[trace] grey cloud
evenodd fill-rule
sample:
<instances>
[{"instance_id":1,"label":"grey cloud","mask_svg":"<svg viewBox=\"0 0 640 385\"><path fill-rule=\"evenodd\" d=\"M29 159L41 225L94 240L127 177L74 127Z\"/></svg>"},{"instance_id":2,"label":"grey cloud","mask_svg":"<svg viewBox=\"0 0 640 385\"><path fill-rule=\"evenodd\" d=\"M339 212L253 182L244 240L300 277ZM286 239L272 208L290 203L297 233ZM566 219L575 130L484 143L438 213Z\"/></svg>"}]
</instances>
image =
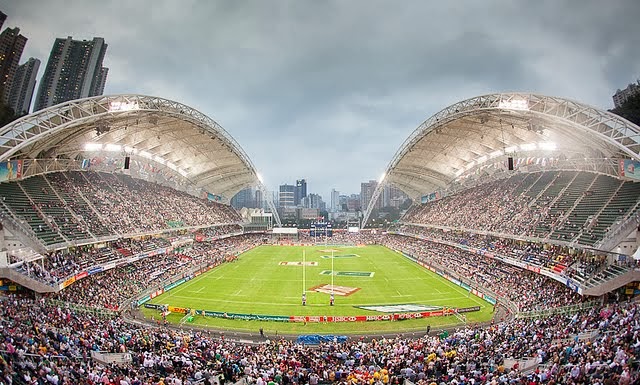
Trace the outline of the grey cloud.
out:
<instances>
[{"instance_id":1,"label":"grey cloud","mask_svg":"<svg viewBox=\"0 0 640 385\"><path fill-rule=\"evenodd\" d=\"M333 186L344 193L359 192L359 182L378 178L403 140L425 119L451 103L484 93L521 90L568 97L610 109L612 92L640 76L640 35L635 30L640 8L638 1L519 1L391 2L379 0L361 1L190 1L106 2L25 0L6 3L0 0L0 9L9 15L9 25L18 25L29 39L26 55L46 60L55 37L73 36L79 38L103 36L109 45L105 64L111 68L106 91L154 94L189 104L215 119L242 145L274 190L281 183L305 177L312 189L326 197ZM325 158L323 168L303 159L311 155Z\"/></svg>"}]
</instances>

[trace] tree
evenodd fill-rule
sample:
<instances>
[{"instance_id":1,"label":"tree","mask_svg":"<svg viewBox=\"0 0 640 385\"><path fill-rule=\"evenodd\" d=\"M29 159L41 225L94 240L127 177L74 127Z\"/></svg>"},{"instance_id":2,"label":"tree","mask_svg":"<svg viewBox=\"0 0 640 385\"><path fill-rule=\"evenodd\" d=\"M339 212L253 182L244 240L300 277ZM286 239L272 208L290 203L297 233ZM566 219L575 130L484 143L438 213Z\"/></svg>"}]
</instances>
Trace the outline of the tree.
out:
<instances>
[{"instance_id":1,"label":"tree","mask_svg":"<svg viewBox=\"0 0 640 385\"><path fill-rule=\"evenodd\" d=\"M626 102L619 107L613 109L609 111L626 119L637 125L640 125L640 94L628 98Z\"/></svg>"},{"instance_id":2,"label":"tree","mask_svg":"<svg viewBox=\"0 0 640 385\"><path fill-rule=\"evenodd\" d=\"M15 114L15 113L12 108L5 104L0 104L0 127L3 127L11 122L16 119L20 117L20 115Z\"/></svg>"},{"instance_id":3,"label":"tree","mask_svg":"<svg viewBox=\"0 0 640 385\"><path fill-rule=\"evenodd\" d=\"M412 204L412 199L408 198L401 204L400 204L399 208L401 211L404 210L408 209Z\"/></svg>"}]
</instances>

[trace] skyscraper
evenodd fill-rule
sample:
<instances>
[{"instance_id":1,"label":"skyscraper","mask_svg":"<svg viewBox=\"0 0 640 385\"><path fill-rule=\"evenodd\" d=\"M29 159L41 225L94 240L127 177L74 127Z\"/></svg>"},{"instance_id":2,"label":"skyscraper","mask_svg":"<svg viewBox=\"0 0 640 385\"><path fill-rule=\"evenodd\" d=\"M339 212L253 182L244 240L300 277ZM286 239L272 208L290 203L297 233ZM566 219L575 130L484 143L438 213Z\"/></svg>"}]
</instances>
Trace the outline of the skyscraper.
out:
<instances>
[{"instance_id":1,"label":"skyscraper","mask_svg":"<svg viewBox=\"0 0 640 385\"><path fill-rule=\"evenodd\" d=\"M296 186L292 185L285 184L279 186L279 207L295 207L295 200Z\"/></svg>"},{"instance_id":2,"label":"skyscraper","mask_svg":"<svg viewBox=\"0 0 640 385\"><path fill-rule=\"evenodd\" d=\"M295 198L294 205L298 206L299 205L300 205L303 198L307 196L307 183L305 179L296 180Z\"/></svg>"},{"instance_id":3,"label":"skyscraper","mask_svg":"<svg viewBox=\"0 0 640 385\"><path fill-rule=\"evenodd\" d=\"M340 195L339 192L332 188L331 192L331 196L330 203L331 211L334 212L340 211L340 206L339 199Z\"/></svg>"},{"instance_id":4,"label":"skyscraper","mask_svg":"<svg viewBox=\"0 0 640 385\"><path fill-rule=\"evenodd\" d=\"M27 62L19 66L18 66L9 95L8 102L9 105L17 115L27 114L29 111L36 83L36 78L40 64L40 60L34 58L30 58Z\"/></svg>"},{"instance_id":5,"label":"skyscraper","mask_svg":"<svg viewBox=\"0 0 640 385\"><path fill-rule=\"evenodd\" d=\"M19 28L6 28L0 35L0 101L8 105L9 96L14 78L18 67L19 61L27 41L27 38L20 34Z\"/></svg>"},{"instance_id":6,"label":"skyscraper","mask_svg":"<svg viewBox=\"0 0 640 385\"><path fill-rule=\"evenodd\" d=\"M231 206L237 209L240 209L244 207L251 208L255 207L254 200L253 188L249 187L239 191L231 200Z\"/></svg>"},{"instance_id":7,"label":"skyscraper","mask_svg":"<svg viewBox=\"0 0 640 385\"><path fill-rule=\"evenodd\" d=\"M48 62L38 88L34 111L49 107L56 104L71 100L100 95L104 92L108 70L102 66L107 47L103 38L97 37L90 41L85 40L79 41L69 37L65 39L59 38L55 40Z\"/></svg>"}]
</instances>

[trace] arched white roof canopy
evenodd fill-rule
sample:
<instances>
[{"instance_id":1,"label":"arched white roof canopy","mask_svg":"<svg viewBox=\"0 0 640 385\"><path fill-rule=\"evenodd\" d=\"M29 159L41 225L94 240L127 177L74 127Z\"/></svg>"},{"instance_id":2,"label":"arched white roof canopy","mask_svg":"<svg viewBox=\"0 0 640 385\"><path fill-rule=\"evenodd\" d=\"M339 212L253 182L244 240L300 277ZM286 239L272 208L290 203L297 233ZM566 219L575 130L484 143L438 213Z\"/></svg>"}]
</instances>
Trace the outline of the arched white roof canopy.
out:
<instances>
[{"instance_id":1,"label":"arched white roof canopy","mask_svg":"<svg viewBox=\"0 0 640 385\"><path fill-rule=\"evenodd\" d=\"M123 149L123 155L134 149L164 163L190 181L196 187L229 199L242 189L251 186L263 187L253 164L242 148L220 125L204 114L186 105L163 98L141 95L108 95L71 101L56 105L23 117L5 126L0 129L0 162L12 159L80 159L87 143L116 145Z\"/></svg>"},{"instance_id":2,"label":"arched white roof canopy","mask_svg":"<svg viewBox=\"0 0 640 385\"><path fill-rule=\"evenodd\" d=\"M640 160L640 127L612 113L566 99L526 93L503 93L479 96L456 103L440 111L421 124L402 144L387 167L383 183L379 184L365 212L362 227L366 224L385 183L395 184L416 201L424 194L443 189L482 161L507 154L516 154L530 144L554 144L557 150L568 158L605 159L629 158Z\"/></svg>"}]
</instances>

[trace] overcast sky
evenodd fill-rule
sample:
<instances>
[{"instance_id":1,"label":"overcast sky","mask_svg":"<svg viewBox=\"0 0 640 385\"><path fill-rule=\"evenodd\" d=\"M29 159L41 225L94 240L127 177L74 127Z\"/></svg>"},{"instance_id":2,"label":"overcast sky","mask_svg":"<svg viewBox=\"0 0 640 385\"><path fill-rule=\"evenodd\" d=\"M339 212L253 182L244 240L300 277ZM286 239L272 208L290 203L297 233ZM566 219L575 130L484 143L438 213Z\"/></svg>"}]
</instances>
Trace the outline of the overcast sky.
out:
<instances>
[{"instance_id":1,"label":"overcast sky","mask_svg":"<svg viewBox=\"0 0 640 385\"><path fill-rule=\"evenodd\" d=\"M221 124L245 150L271 189L306 177L309 191L319 193L327 201L332 187L344 194L360 192L360 182L379 178L399 146L422 121L452 103L482 94L506 91L527 91L570 98L605 109L612 108L612 93L640 77L640 0L512 1L412 1L280 0L176 1L0 0L0 10L9 15L5 26L17 26L28 39L22 62L31 56L41 59L41 77L55 38L70 36L80 40L103 36L109 47L103 64L110 68L105 94L136 93L158 96L182 102L203 112Z\"/></svg>"}]
</instances>

